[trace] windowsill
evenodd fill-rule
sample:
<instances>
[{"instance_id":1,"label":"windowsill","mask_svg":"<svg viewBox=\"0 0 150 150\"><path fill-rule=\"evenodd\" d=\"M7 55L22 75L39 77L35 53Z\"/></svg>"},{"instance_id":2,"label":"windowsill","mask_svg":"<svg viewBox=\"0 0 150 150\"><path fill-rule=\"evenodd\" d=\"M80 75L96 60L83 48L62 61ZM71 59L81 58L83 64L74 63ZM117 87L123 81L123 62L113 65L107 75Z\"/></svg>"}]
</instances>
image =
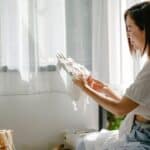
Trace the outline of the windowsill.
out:
<instances>
[{"instance_id":1,"label":"windowsill","mask_svg":"<svg viewBox=\"0 0 150 150\"><path fill-rule=\"evenodd\" d=\"M54 64L51 65L43 66L38 67L38 71L40 72L44 72L49 71L47 72L52 72L56 71L56 65ZM8 69L8 67L7 66L3 66L0 68L0 72L18 72L18 70L16 69ZM32 71L36 69L30 69ZM32 67L31 66L31 68L32 68Z\"/></svg>"}]
</instances>

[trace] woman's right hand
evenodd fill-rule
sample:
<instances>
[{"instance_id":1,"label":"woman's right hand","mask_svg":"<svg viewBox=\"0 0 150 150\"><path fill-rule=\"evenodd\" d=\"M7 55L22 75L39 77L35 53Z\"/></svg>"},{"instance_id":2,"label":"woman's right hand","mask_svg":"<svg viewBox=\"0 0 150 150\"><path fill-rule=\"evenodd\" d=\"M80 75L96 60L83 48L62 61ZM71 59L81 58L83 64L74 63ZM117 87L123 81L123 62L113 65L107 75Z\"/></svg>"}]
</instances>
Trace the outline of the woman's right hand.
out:
<instances>
[{"instance_id":1,"label":"woman's right hand","mask_svg":"<svg viewBox=\"0 0 150 150\"><path fill-rule=\"evenodd\" d=\"M103 93L107 96L120 100L121 98L117 93L107 86L107 85L100 81L96 80L91 76L89 76L87 80L87 84L93 89L98 92Z\"/></svg>"}]
</instances>

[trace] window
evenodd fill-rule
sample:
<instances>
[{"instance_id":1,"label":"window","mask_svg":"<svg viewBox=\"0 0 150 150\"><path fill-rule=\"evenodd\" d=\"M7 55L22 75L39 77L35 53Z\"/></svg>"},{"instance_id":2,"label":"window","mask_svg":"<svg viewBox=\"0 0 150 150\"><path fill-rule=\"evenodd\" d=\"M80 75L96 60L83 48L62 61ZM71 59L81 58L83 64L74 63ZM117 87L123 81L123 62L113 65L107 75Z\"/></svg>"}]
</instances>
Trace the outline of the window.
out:
<instances>
[{"instance_id":1,"label":"window","mask_svg":"<svg viewBox=\"0 0 150 150\"><path fill-rule=\"evenodd\" d=\"M6 66L10 69L15 69L20 70L21 68L27 70L32 67L48 65L55 62L54 58L57 51L66 49L65 24L65 0L52 0L48 1L38 0L26 0L22 1L18 0L1 0L0 3L1 6L0 13L0 58L1 56L0 62L0 66Z\"/></svg>"}]
</instances>

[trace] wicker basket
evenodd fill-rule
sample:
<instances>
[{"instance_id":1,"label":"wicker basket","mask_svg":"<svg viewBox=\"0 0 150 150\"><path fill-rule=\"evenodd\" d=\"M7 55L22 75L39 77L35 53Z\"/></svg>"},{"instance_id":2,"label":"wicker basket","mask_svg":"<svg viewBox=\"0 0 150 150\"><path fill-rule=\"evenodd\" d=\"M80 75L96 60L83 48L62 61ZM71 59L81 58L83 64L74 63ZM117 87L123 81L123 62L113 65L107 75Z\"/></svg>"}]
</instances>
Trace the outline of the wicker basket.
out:
<instances>
[{"instance_id":1,"label":"wicker basket","mask_svg":"<svg viewBox=\"0 0 150 150\"><path fill-rule=\"evenodd\" d=\"M15 148L13 142L12 134L12 130L0 130L0 150L15 150Z\"/></svg>"}]
</instances>

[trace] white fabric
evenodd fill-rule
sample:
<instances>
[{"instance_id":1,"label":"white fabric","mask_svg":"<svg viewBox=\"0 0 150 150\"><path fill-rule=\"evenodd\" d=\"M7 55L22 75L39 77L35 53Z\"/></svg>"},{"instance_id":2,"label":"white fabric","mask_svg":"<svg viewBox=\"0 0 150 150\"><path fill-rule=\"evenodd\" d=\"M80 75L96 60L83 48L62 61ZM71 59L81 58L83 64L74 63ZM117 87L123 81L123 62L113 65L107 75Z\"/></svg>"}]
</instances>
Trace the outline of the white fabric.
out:
<instances>
[{"instance_id":1,"label":"white fabric","mask_svg":"<svg viewBox=\"0 0 150 150\"><path fill-rule=\"evenodd\" d=\"M90 147L91 144L88 143L91 143L93 140L94 142L99 134L99 132L94 129L90 129L80 130L79 129L77 130L67 131L64 135L64 143L72 147L76 150L84 150L85 148L84 140L85 141L90 141L87 143ZM90 148L89 146L88 148Z\"/></svg>"},{"instance_id":2,"label":"white fabric","mask_svg":"<svg viewBox=\"0 0 150 150\"><path fill-rule=\"evenodd\" d=\"M95 143L95 149L92 150L128 150L126 149L132 150L136 150L135 148L140 144L137 142L127 143L124 138L119 138L118 134L118 130L115 130L111 131L103 129L100 133ZM86 150L88 150L87 148Z\"/></svg>"},{"instance_id":3,"label":"white fabric","mask_svg":"<svg viewBox=\"0 0 150 150\"><path fill-rule=\"evenodd\" d=\"M63 68L65 72L69 75L67 79L68 79L66 84L66 88L68 93L72 98L74 100L79 100L82 95L83 92L82 92L80 88L75 85L72 81L73 78L77 78L81 73L83 75L85 79L90 75L90 71L89 71L82 65L81 65L73 60L72 58L68 58L63 55L63 53L58 53L57 56L58 61L57 66L58 69L57 69L60 73L61 68ZM64 81L64 76L60 74ZM83 98L87 97L84 95L85 96L81 98Z\"/></svg>"},{"instance_id":4,"label":"white fabric","mask_svg":"<svg viewBox=\"0 0 150 150\"><path fill-rule=\"evenodd\" d=\"M138 150L137 147L141 144L138 142L127 143L124 138L119 138L118 130L108 131L110 130L103 129L99 132L95 132L84 134L83 134L80 136L75 136L71 138L69 137L72 141L71 140L71 144L75 149L76 150L128 150L126 149L134 150Z\"/></svg>"},{"instance_id":5,"label":"white fabric","mask_svg":"<svg viewBox=\"0 0 150 150\"><path fill-rule=\"evenodd\" d=\"M125 94L123 95L127 97L128 97L134 101L140 104L139 105L139 106L127 115L127 116L123 122L120 128L120 137L125 136L130 132L133 123L134 115L137 114L141 115L145 118L150 120L150 61L148 61L140 72L137 76L137 77L134 83L127 89Z\"/></svg>"},{"instance_id":6,"label":"white fabric","mask_svg":"<svg viewBox=\"0 0 150 150\"><path fill-rule=\"evenodd\" d=\"M74 100L76 101L80 99L81 95L82 92L80 88L75 85L72 81L72 78L66 70L62 69L62 66L61 68L59 62L57 65L57 71L61 78L63 82L65 88L64 90L66 93L67 94Z\"/></svg>"},{"instance_id":7,"label":"white fabric","mask_svg":"<svg viewBox=\"0 0 150 150\"><path fill-rule=\"evenodd\" d=\"M69 76L68 75L67 86L66 84L67 91L69 95L74 101L78 101L79 100L83 94L83 93L80 88L75 85L72 81L72 78ZM82 98L86 98L84 97L82 97Z\"/></svg>"},{"instance_id":8,"label":"white fabric","mask_svg":"<svg viewBox=\"0 0 150 150\"><path fill-rule=\"evenodd\" d=\"M118 132L117 130L113 131L109 131L105 129L103 129L99 132L95 133L91 133L87 135L84 137L85 149L88 150L99 150L103 149L103 147L107 142L107 144L113 141L116 141L118 138Z\"/></svg>"}]
</instances>

